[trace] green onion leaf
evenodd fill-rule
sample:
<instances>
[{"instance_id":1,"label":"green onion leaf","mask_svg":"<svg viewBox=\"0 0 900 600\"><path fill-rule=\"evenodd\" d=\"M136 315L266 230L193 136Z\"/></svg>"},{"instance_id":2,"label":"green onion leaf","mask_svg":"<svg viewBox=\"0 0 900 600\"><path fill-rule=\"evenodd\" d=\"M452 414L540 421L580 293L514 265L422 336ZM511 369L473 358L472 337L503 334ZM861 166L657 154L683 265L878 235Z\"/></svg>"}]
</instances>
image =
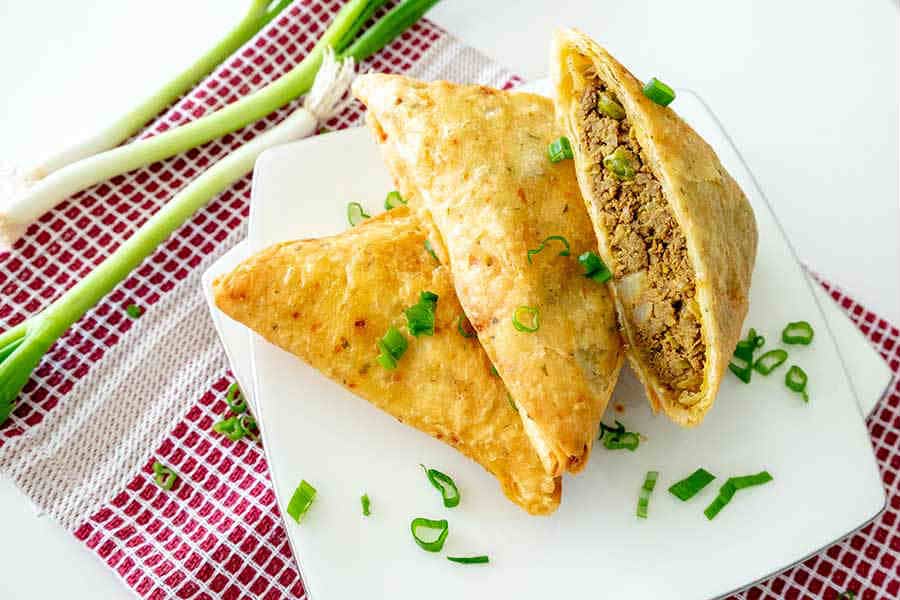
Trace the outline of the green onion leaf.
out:
<instances>
[{"instance_id":1,"label":"green onion leaf","mask_svg":"<svg viewBox=\"0 0 900 600\"><path fill-rule=\"evenodd\" d=\"M416 543L423 549L430 552L439 552L443 547L449 531L448 523L446 519L439 520L435 520L419 517L411 520L410 529L413 537ZM433 533L438 532L437 536L432 539L425 539L420 536L420 530L427 530Z\"/></svg>"},{"instance_id":2,"label":"green onion leaf","mask_svg":"<svg viewBox=\"0 0 900 600\"><path fill-rule=\"evenodd\" d=\"M459 314L457 321L457 330L460 335L465 338L472 338L476 336L474 329L464 314Z\"/></svg>"},{"instance_id":3,"label":"green onion leaf","mask_svg":"<svg viewBox=\"0 0 900 600\"><path fill-rule=\"evenodd\" d=\"M627 431L622 423L617 420L615 422L616 426L615 428L608 426L601 422L600 425L601 432L598 440L602 440L604 447L610 450L626 449L630 451L635 451L639 445L640 441L639 433Z\"/></svg>"},{"instance_id":4,"label":"green onion leaf","mask_svg":"<svg viewBox=\"0 0 900 600\"><path fill-rule=\"evenodd\" d=\"M805 321L800 321L796 322L789 322L782 332L782 341L787 344L793 344L808 345L812 342L814 335L813 329L809 323Z\"/></svg>"},{"instance_id":5,"label":"green onion leaf","mask_svg":"<svg viewBox=\"0 0 900 600\"><path fill-rule=\"evenodd\" d=\"M550 143L548 150L548 155L551 162L556 163L566 159L572 159L574 156L570 142L567 137L563 136Z\"/></svg>"},{"instance_id":6,"label":"green onion leaf","mask_svg":"<svg viewBox=\"0 0 900 600\"><path fill-rule=\"evenodd\" d=\"M361 503L362 511L363 516L370 516L371 512L370 507L370 500L367 494L363 494L360 499Z\"/></svg>"},{"instance_id":7,"label":"green onion leaf","mask_svg":"<svg viewBox=\"0 0 900 600\"><path fill-rule=\"evenodd\" d=\"M439 265L440 261L433 248L430 242L427 238L424 243L424 248L432 257Z\"/></svg>"},{"instance_id":8,"label":"green onion leaf","mask_svg":"<svg viewBox=\"0 0 900 600\"><path fill-rule=\"evenodd\" d=\"M460 495L457 487L453 479L445 474L434 469L427 468L423 465L420 465L424 470L429 481L441 494L444 506L450 508L457 506L460 501Z\"/></svg>"},{"instance_id":9,"label":"green onion leaf","mask_svg":"<svg viewBox=\"0 0 900 600\"><path fill-rule=\"evenodd\" d=\"M360 203L356 202L352 202L347 205L347 218L351 227L355 227L364 220L371 217L367 214Z\"/></svg>"},{"instance_id":10,"label":"green onion leaf","mask_svg":"<svg viewBox=\"0 0 900 600\"><path fill-rule=\"evenodd\" d=\"M659 475L658 471L647 471L644 482L639 495L636 514L639 518L647 519L648 513L649 499L655 487Z\"/></svg>"},{"instance_id":11,"label":"green onion leaf","mask_svg":"<svg viewBox=\"0 0 900 600\"><path fill-rule=\"evenodd\" d=\"M559 256L570 256L570 245L566 238L562 236L554 235L546 238L542 241L539 247L527 251L527 259L530 264L532 263L532 256L541 252L549 241L559 241L566 247L559 254Z\"/></svg>"},{"instance_id":12,"label":"green onion leaf","mask_svg":"<svg viewBox=\"0 0 900 600\"><path fill-rule=\"evenodd\" d=\"M621 104L616 101L611 93L605 92L598 93L597 104L597 109L600 114L616 120L623 120L626 116L625 111Z\"/></svg>"},{"instance_id":13,"label":"green onion leaf","mask_svg":"<svg viewBox=\"0 0 900 600\"><path fill-rule=\"evenodd\" d=\"M539 329L540 321L540 317L538 308L524 305L516 308L513 313L512 322L516 330L523 332L527 332L531 333L535 332ZM528 324L521 322L524 320L530 321Z\"/></svg>"},{"instance_id":14,"label":"green onion leaf","mask_svg":"<svg viewBox=\"0 0 900 600\"><path fill-rule=\"evenodd\" d=\"M627 149L623 146L619 146L616 150L603 159L603 164L605 168L622 180L630 180L634 178L636 172L634 166L636 160L634 155Z\"/></svg>"},{"instance_id":15,"label":"green onion leaf","mask_svg":"<svg viewBox=\"0 0 900 600\"><path fill-rule=\"evenodd\" d=\"M244 413L247 409L247 405L242 392L237 382L233 382L229 387L227 391L226 400L227 407L232 413L237 414Z\"/></svg>"},{"instance_id":16,"label":"green onion leaf","mask_svg":"<svg viewBox=\"0 0 900 600\"><path fill-rule=\"evenodd\" d=\"M591 251L581 254L578 258L579 262L585 270L584 276L593 280L599 283L605 283L611 279L612 273L599 256Z\"/></svg>"},{"instance_id":17,"label":"green onion leaf","mask_svg":"<svg viewBox=\"0 0 900 600\"><path fill-rule=\"evenodd\" d=\"M141 307L135 304L129 304L126 308L126 312L128 316L134 319L141 317L144 311Z\"/></svg>"},{"instance_id":18,"label":"green onion leaf","mask_svg":"<svg viewBox=\"0 0 900 600\"><path fill-rule=\"evenodd\" d=\"M712 502L704 511L704 513L708 520L712 520L732 499L736 491L750 487L761 485L773 480L773 477L766 471L762 471L756 474L729 478L720 488L718 496Z\"/></svg>"},{"instance_id":19,"label":"green onion leaf","mask_svg":"<svg viewBox=\"0 0 900 600\"><path fill-rule=\"evenodd\" d=\"M675 98L675 93L672 88L654 77L649 80L643 88L643 94L648 98L657 104L663 106L668 106Z\"/></svg>"},{"instance_id":20,"label":"green onion leaf","mask_svg":"<svg viewBox=\"0 0 900 600\"><path fill-rule=\"evenodd\" d=\"M153 463L154 479L155 482L158 486L167 491L172 489L178 478L178 474L170 468L157 461Z\"/></svg>"},{"instance_id":21,"label":"green onion leaf","mask_svg":"<svg viewBox=\"0 0 900 600\"><path fill-rule=\"evenodd\" d=\"M387 194L384 204L386 210L390 210L397 207L406 205L407 203L402 197L398 191L392 191Z\"/></svg>"},{"instance_id":22,"label":"green onion leaf","mask_svg":"<svg viewBox=\"0 0 900 600\"><path fill-rule=\"evenodd\" d=\"M420 292L420 298L418 303L405 310L405 313L408 323L407 327L411 335L415 337L422 335L434 335L434 330L435 312L438 296L430 291Z\"/></svg>"},{"instance_id":23,"label":"green onion leaf","mask_svg":"<svg viewBox=\"0 0 900 600\"><path fill-rule=\"evenodd\" d=\"M408 347L408 343L404 335L394 326L390 326L384 336L378 340L377 345L380 351L377 360L385 369L391 370L397 368L397 361L404 353Z\"/></svg>"},{"instance_id":24,"label":"green onion leaf","mask_svg":"<svg viewBox=\"0 0 900 600\"><path fill-rule=\"evenodd\" d=\"M765 338L757 334L756 329L750 328L747 338L738 342L734 351L732 360L729 364L729 368L739 379L745 383L750 383L754 362L754 352L765 344Z\"/></svg>"},{"instance_id":25,"label":"green onion leaf","mask_svg":"<svg viewBox=\"0 0 900 600\"><path fill-rule=\"evenodd\" d=\"M456 563L465 564L484 564L489 563L489 557L486 555L479 555L481 556L463 557L453 557L447 556L448 560Z\"/></svg>"},{"instance_id":26,"label":"green onion leaf","mask_svg":"<svg viewBox=\"0 0 900 600\"><path fill-rule=\"evenodd\" d=\"M294 492L288 504L286 511L289 516L299 523L310 507L316 495L316 489L303 479Z\"/></svg>"},{"instance_id":27,"label":"green onion leaf","mask_svg":"<svg viewBox=\"0 0 900 600\"><path fill-rule=\"evenodd\" d=\"M753 367L754 369L763 375L768 375L776 368L785 362L788 357L788 353L781 349L774 349L763 354L754 362Z\"/></svg>"},{"instance_id":28,"label":"green onion leaf","mask_svg":"<svg viewBox=\"0 0 900 600\"><path fill-rule=\"evenodd\" d=\"M668 491L682 501L687 501L698 493L711 482L716 478L703 468L699 468L686 478L679 481L672 485Z\"/></svg>"},{"instance_id":29,"label":"green onion leaf","mask_svg":"<svg viewBox=\"0 0 900 600\"><path fill-rule=\"evenodd\" d=\"M808 381L808 377L803 369L793 364L785 376L785 385L791 390L801 394L805 402L809 401L808 392L807 394L806 388Z\"/></svg>"}]
</instances>

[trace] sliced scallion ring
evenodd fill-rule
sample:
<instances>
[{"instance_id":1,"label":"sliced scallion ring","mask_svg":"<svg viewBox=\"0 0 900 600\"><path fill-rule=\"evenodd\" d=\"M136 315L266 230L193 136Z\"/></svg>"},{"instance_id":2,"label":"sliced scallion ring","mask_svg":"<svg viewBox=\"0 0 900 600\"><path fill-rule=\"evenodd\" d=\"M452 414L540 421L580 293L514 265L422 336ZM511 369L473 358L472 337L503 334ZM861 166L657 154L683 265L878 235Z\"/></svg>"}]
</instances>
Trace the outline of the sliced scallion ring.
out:
<instances>
[{"instance_id":1,"label":"sliced scallion ring","mask_svg":"<svg viewBox=\"0 0 900 600\"><path fill-rule=\"evenodd\" d=\"M461 557L455 557L447 556L448 560L456 563L465 564L484 564L489 563L489 557L486 555L479 555L481 556Z\"/></svg>"},{"instance_id":2,"label":"sliced scallion ring","mask_svg":"<svg viewBox=\"0 0 900 600\"><path fill-rule=\"evenodd\" d=\"M808 377L805 371L798 366L792 365L785 376L785 385L791 390L801 394L805 402L809 401L808 395L806 388L808 381Z\"/></svg>"},{"instance_id":3,"label":"sliced scallion ring","mask_svg":"<svg viewBox=\"0 0 900 600\"><path fill-rule=\"evenodd\" d=\"M139 306L135 304L129 304L126 308L126 312L131 319L136 319L142 316L144 310Z\"/></svg>"},{"instance_id":4,"label":"sliced scallion ring","mask_svg":"<svg viewBox=\"0 0 900 600\"><path fill-rule=\"evenodd\" d=\"M782 341L787 344L792 344L809 345L812 341L814 337L814 330L808 322L804 321L789 322L782 332Z\"/></svg>"},{"instance_id":5,"label":"sliced scallion ring","mask_svg":"<svg viewBox=\"0 0 900 600\"><path fill-rule=\"evenodd\" d=\"M242 392L237 382L233 382L228 388L226 396L226 403L228 408L232 413L237 414L244 413L247 409L247 405Z\"/></svg>"},{"instance_id":6,"label":"sliced scallion ring","mask_svg":"<svg viewBox=\"0 0 900 600\"><path fill-rule=\"evenodd\" d=\"M567 137L563 136L550 143L548 150L548 155L551 162L556 163L566 159L572 159L574 156L570 142Z\"/></svg>"},{"instance_id":7,"label":"sliced scallion ring","mask_svg":"<svg viewBox=\"0 0 900 600\"><path fill-rule=\"evenodd\" d=\"M371 217L367 214L360 203L356 202L352 202L347 205L347 218L351 227L355 227L364 220Z\"/></svg>"},{"instance_id":8,"label":"sliced scallion ring","mask_svg":"<svg viewBox=\"0 0 900 600\"><path fill-rule=\"evenodd\" d=\"M734 351L732 359L729 364L729 368L739 379L745 383L750 383L754 364L754 354L755 350L762 347L765 343L765 338L757 334L756 330L751 327L746 338L738 342Z\"/></svg>"},{"instance_id":9,"label":"sliced scallion ring","mask_svg":"<svg viewBox=\"0 0 900 600\"><path fill-rule=\"evenodd\" d=\"M248 413L244 413L237 418L245 437L247 437L255 442L259 439L258 437L259 431L257 423L254 417Z\"/></svg>"},{"instance_id":10,"label":"sliced scallion ring","mask_svg":"<svg viewBox=\"0 0 900 600\"><path fill-rule=\"evenodd\" d=\"M603 159L603 164L605 168L622 180L632 180L635 176L635 166L636 158L630 151L623 146L618 146L616 150Z\"/></svg>"},{"instance_id":11,"label":"sliced scallion ring","mask_svg":"<svg viewBox=\"0 0 900 600\"><path fill-rule=\"evenodd\" d=\"M639 494L639 496L636 513L637 517L646 519L648 515L649 499L654 489L659 475L658 471L647 471L644 482Z\"/></svg>"},{"instance_id":12,"label":"sliced scallion ring","mask_svg":"<svg viewBox=\"0 0 900 600\"><path fill-rule=\"evenodd\" d=\"M716 478L703 468L699 468L686 478L681 480L670 486L668 491L682 501L687 501L698 493L711 482Z\"/></svg>"},{"instance_id":13,"label":"sliced scallion ring","mask_svg":"<svg viewBox=\"0 0 900 600\"><path fill-rule=\"evenodd\" d=\"M465 338L472 338L476 336L474 329L464 314L459 314L457 321L457 330L460 335Z\"/></svg>"},{"instance_id":14,"label":"sliced scallion ring","mask_svg":"<svg viewBox=\"0 0 900 600\"><path fill-rule=\"evenodd\" d=\"M788 353L782 349L775 349L767 352L762 355L754 362L753 367L755 370L763 375L768 375L776 368L785 362L788 357Z\"/></svg>"},{"instance_id":15,"label":"sliced scallion ring","mask_svg":"<svg viewBox=\"0 0 900 600\"><path fill-rule=\"evenodd\" d=\"M410 307L404 311L407 319L407 328L410 334L416 337L423 335L434 335L435 313L438 296L430 291L425 291L420 293L420 297L418 303Z\"/></svg>"},{"instance_id":16,"label":"sliced scallion ring","mask_svg":"<svg viewBox=\"0 0 900 600\"><path fill-rule=\"evenodd\" d=\"M178 474L172 469L155 460L153 466L154 476L154 480L157 485L163 489L168 491L172 489L178 478Z\"/></svg>"},{"instance_id":17,"label":"sliced scallion ring","mask_svg":"<svg viewBox=\"0 0 900 600\"><path fill-rule=\"evenodd\" d=\"M439 552L442 548L449 532L448 521L444 519L438 520L433 520L421 517L417 517L411 521L410 528L413 537L416 543L423 549L430 552ZM432 539L426 539L420 536L424 529L433 533L438 532L437 536Z\"/></svg>"},{"instance_id":18,"label":"sliced scallion ring","mask_svg":"<svg viewBox=\"0 0 900 600\"><path fill-rule=\"evenodd\" d=\"M584 276L593 280L599 283L604 283L610 280L612 276L611 271L597 254L591 251L581 254L578 258L579 262L585 270Z\"/></svg>"},{"instance_id":19,"label":"sliced scallion ring","mask_svg":"<svg viewBox=\"0 0 900 600\"><path fill-rule=\"evenodd\" d=\"M447 475L435 469L426 468L424 465L420 465L424 470L429 481L441 494L444 506L450 508L457 506L460 501L460 494L456 485L453 479Z\"/></svg>"},{"instance_id":20,"label":"sliced scallion ring","mask_svg":"<svg viewBox=\"0 0 900 600\"><path fill-rule=\"evenodd\" d=\"M237 441L243 438L246 434L237 416L233 416L222 420L214 424L212 428L213 432L222 434L232 441Z\"/></svg>"},{"instance_id":21,"label":"sliced scallion ring","mask_svg":"<svg viewBox=\"0 0 900 600\"><path fill-rule=\"evenodd\" d=\"M392 191L387 194L385 199L384 206L386 210L390 210L397 207L406 205L407 203L402 197L398 191Z\"/></svg>"},{"instance_id":22,"label":"sliced scallion ring","mask_svg":"<svg viewBox=\"0 0 900 600\"><path fill-rule=\"evenodd\" d=\"M377 346L380 352L376 360L386 369L391 370L397 368L397 361L405 352L408 346L408 342L405 336L394 326L390 326L384 336L377 341Z\"/></svg>"},{"instance_id":23,"label":"sliced scallion ring","mask_svg":"<svg viewBox=\"0 0 900 600\"><path fill-rule=\"evenodd\" d=\"M654 77L647 82L643 88L643 94L648 98L657 104L663 106L668 106L675 98L675 91L669 86Z\"/></svg>"},{"instance_id":24,"label":"sliced scallion ring","mask_svg":"<svg viewBox=\"0 0 900 600\"><path fill-rule=\"evenodd\" d=\"M532 263L532 256L533 256L541 252L550 241L559 241L564 245L564 249L559 252L558 256L570 256L570 245L568 241L565 237L557 235L546 237L537 248L528 250L527 253L527 259L530 264Z\"/></svg>"},{"instance_id":25,"label":"sliced scallion ring","mask_svg":"<svg viewBox=\"0 0 900 600\"><path fill-rule=\"evenodd\" d=\"M303 479L294 492L290 500L286 509L287 514L293 518L299 524L301 519L309 509L316 495L316 489Z\"/></svg>"},{"instance_id":26,"label":"sliced scallion ring","mask_svg":"<svg viewBox=\"0 0 900 600\"><path fill-rule=\"evenodd\" d=\"M616 426L615 428L608 426L601 422L600 425L601 433L598 439L602 441L605 448L611 450L626 449L630 451L635 451L639 445L640 441L640 436L635 432L631 432L626 430L623 424L616 420L615 422Z\"/></svg>"},{"instance_id":27,"label":"sliced scallion ring","mask_svg":"<svg viewBox=\"0 0 900 600\"><path fill-rule=\"evenodd\" d=\"M621 104L616 101L611 93L605 92L600 92L597 97L597 109L599 113L616 120L623 120L626 116L625 111Z\"/></svg>"},{"instance_id":28,"label":"sliced scallion ring","mask_svg":"<svg viewBox=\"0 0 900 600\"><path fill-rule=\"evenodd\" d=\"M513 313L512 322L515 329L521 332L527 332L532 333L538 331L540 324L540 317L538 308L525 305L516 308ZM523 323L524 319L528 323Z\"/></svg>"}]
</instances>

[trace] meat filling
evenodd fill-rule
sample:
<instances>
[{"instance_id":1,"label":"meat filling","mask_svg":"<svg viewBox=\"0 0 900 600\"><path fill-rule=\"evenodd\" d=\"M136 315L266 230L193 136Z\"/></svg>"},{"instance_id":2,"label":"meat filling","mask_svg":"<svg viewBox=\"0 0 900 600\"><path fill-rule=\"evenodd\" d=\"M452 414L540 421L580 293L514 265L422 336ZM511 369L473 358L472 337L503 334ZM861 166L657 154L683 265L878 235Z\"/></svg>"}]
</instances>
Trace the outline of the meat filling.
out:
<instances>
[{"instance_id":1,"label":"meat filling","mask_svg":"<svg viewBox=\"0 0 900 600\"><path fill-rule=\"evenodd\" d=\"M598 79L582 96L580 110L583 150L596 167L592 172L593 212L606 232L615 263L610 266L634 336L648 364L661 384L675 392L692 392L700 389L705 357L695 293L694 273L688 259L685 239L663 194L661 186L645 161L631 125L616 98ZM614 154L625 159L626 171L614 164L604 166L604 159Z\"/></svg>"}]
</instances>

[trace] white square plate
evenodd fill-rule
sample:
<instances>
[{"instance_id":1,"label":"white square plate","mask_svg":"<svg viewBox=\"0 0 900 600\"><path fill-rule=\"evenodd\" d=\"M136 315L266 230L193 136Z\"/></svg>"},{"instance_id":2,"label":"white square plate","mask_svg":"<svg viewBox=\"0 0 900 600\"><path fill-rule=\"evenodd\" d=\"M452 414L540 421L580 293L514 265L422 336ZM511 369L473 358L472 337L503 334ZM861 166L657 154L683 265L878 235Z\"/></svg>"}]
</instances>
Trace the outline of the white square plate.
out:
<instances>
[{"instance_id":1,"label":"white square plate","mask_svg":"<svg viewBox=\"0 0 900 600\"><path fill-rule=\"evenodd\" d=\"M625 369L613 398L626 409L618 418L647 438L636 452L610 452L598 445L584 473L564 480L562 506L549 518L530 517L504 498L494 480L481 468L438 441L402 425L286 353L251 335L252 373L236 365L240 379L250 378L279 503L283 508L301 478L318 488L318 498L301 526L288 522L288 530L308 591L315 600L374 596L404 598L458 598L464 596L534 598L614 591L616 596L639 598L706 598L726 594L791 564L868 522L883 509L885 497L857 400L815 296L759 189L717 122L696 95L681 90L676 108L710 143L753 202L760 230L760 244L747 323L761 331L775 348L784 323L802 318L811 322L818 335L809 348L789 348L791 360L809 372L811 402L807 405L783 386L784 367L768 378L757 375L748 387L728 375L715 406L701 427L686 431L652 415L635 379ZM345 229L346 202L359 201L374 213L392 184L367 131L359 129L330 134L271 150L258 160L254 180L249 243L252 251L282 240L335 234ZM726 477L768 469L776 479L765 486L740 492L712 523L702 513ZM426 554L410 539L409 522L415 516L449 519L451 532L442 554ZM461 506L446 510L421 473L420 462L452 474L462 490ZM693 499L684 504L667 493L667 487L700 465L720 477ZM648 469L661 472L646 521L634 515L639 488ZM449 564L445 555L490 554L490 566ZM361 517L358 497L365 492L372 498L373 516ZM854 358L849 364L877 373L871 361ZM230 348L233 361L242 349Z\"/></svg>"}]
</instances>

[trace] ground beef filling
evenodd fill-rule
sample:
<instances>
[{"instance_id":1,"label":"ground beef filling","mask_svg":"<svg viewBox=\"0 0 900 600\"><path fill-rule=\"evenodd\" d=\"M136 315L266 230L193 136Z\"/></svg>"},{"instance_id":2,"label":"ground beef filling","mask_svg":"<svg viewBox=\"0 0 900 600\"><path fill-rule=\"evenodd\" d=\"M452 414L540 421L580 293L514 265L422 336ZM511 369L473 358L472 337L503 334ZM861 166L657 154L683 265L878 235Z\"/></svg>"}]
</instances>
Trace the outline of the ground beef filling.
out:
<instances>
[{"instance_id":1,"label":"ground beef filling","mask_svg":"<svg viewBox=\"0 0 900 600\"><path fill-rule=\"evenodd\" d=\"M628 119L616 120L597 111L598 94L604 92L617 100L601 83L597 82L582 96L580 110L583 149L596 167L592 172L594 215L599 214L600 223L607 232L615 264L611 266L632 332L644 355L644 360L655 373L660 383L674 391L697 391L701 387L705 356L699 321L699 309L695 300L694 272L688 261L685 238L676 222L658 181L647 166ZM603 166L603 159L621 146L631 152L635 174L633 179L623 180Z\"/></svg>"}]
</instances>

